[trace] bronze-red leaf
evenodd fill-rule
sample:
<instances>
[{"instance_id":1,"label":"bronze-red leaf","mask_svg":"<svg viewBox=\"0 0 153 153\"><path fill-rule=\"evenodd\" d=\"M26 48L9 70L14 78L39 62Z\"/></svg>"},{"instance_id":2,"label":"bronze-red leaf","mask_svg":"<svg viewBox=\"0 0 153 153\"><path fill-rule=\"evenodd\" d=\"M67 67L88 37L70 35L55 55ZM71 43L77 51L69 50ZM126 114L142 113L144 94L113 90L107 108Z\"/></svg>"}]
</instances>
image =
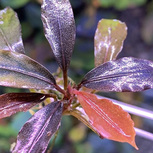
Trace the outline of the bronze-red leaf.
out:
<instances>
[{"instance_id":1,"label":"bronze-red leaf","mask_svg":"<svg viewBox=\"0 0 153 153\"><path fill-rule=\"evenodd\" d=\"M74 90L73 92L76 94L79 101L85 111L85 112L88 116L90 123L95 130L96 131L103 137L109 139L121 142L127 142L137 149L138 149L135 143L135 135L134 124L129 114L123 110L120 106L113 104L110 100L106 99L99 99L93 94L88 93L86 92Z\"/></svg>"}]
</instances>

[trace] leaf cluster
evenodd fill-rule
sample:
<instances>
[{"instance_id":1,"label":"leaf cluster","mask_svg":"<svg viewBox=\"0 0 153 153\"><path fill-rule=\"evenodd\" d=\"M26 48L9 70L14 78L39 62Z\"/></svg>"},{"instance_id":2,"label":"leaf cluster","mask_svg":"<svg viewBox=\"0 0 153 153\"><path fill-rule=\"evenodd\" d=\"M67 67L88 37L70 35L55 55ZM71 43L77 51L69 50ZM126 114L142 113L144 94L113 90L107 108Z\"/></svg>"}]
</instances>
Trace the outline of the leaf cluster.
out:
<instances>
[{"instance_id":1,"label":"leaf cluster","mask_svg":"<svg viewBox=\"0 0 153 153\"><path fill-rule=\"evenodd\" d=\"M51 138L58 130L60 126L62 115L73 115L81 121L101 137L121 142L128 142L137 149L138 149L135 143L135 135L134 124L129 114L120 107L107 99L98 99L95 94L91 94L95 91L111 91L122 92L126 91L133 92L144 91L142 90L153 88L153 62L147 60L130 57L126 57L116 60L117 56L122 49L124 40L127 34L127 28L125 24L117 20L112 20L102 19L98 24L94 39L95 47L95 68L86 74L80 83L77 84L68 77L67 73L74 46L76 33L75 23L72 9L69 0L63 0L59 1L55 0L43 0L41 12L45 35L51 47L63 75L62 80L63 84L59 83L59 76L51 74L45 67L29 57L25 55L25 52L21 36L21 27L16 13L10 8L6 8L0 11L0 85L4 86L30 89L30 91L34 91L36 92L22 93L11 93L0 95L0 118L7 117L21 111L26 111L37 105L37 111L25 124L20 131L18 135L16 144L12 151L13 153L24 152L45 152ZM83 87L90 88L92 93L86 92Z\"/></svg>"}]
</instances>

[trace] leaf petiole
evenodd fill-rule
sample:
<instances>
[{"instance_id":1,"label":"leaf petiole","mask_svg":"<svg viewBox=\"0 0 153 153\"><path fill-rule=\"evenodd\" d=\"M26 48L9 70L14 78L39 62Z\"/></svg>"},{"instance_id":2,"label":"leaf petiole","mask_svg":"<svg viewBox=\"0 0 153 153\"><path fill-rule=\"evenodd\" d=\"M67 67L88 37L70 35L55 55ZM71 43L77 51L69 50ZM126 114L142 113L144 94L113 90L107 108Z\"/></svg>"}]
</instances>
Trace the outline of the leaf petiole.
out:
<instances>
[{"instance_id":1,"label":"leaf petiole","mask_svg":"<svg viewBox=\"0 0 153 153\"><path fill-rule=\"evenodd\" d=\"M67 88L68 82L67 70L65 70L64 72L63 70L63 74L64 84L64 90L68 89Z\"/></svg>"},{"instance_id":2,"label":"leaf petiole","mask_svg":"<svg viewBox=\"0 0 153 153\"><path fill-rule=\"evenodd\" d=\"M66 95L66 94L65 90L64 90L59 86L57 84L53 87L55 87L55 89L62 93L65 97Z\"/></svg>"}]
</instances>

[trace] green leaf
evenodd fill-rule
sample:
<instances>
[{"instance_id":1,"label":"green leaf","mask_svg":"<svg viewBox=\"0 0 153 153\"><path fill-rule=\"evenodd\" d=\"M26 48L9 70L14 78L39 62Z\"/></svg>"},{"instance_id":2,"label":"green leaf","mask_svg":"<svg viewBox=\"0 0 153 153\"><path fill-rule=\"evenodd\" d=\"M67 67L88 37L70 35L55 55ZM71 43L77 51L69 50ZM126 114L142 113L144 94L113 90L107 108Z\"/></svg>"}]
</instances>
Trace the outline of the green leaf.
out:
<instances>
[{"instance_id":1,"label":"green leaf","mask_svg":"<svg viewBox=\"0 0 153 153\"><path fill-rule=\"evenodd\" d=\"M16 9L23 6L28 2L31 0L1 0L0 4L4 7L9 6L15 9Z\"/></svg>"},{"instance_id":2,"label":"green leaf","mask_svg":"<svg viewBox=\"0 0 153 153\"><path fill-rule=\"evenodd\" d=\"M95 47L95 52L94 50L95 58L95 66L98 66L106 62L111 60L115 60L117 56L120 52L122 49L123 45L123 41L125 40L127 33L127 28L125 24L125 23L122 22L117 20L111 20L103 19L99 21L97 29L95 35L94 39Z\"/></svg>"},{"instance_id":3,"label":"green leaf","mask_svg":"<svg viewBox=\"0 0 153 153\"><path fill-rule=\"evenodd\" d=\"M21 53L24 53L24 48L21 35L21 28L19 20L17 15L12 9L8 7L3 10L0 11L0 49L3 50L8 50Z\"/></svg>"},{"instance_id":4,"label":"green leaf","mask_svg":"<svg viewBox=\"0 0 153 153\"><path fill-rule=\"evenodd\" d=\"M44 67L43 66L27 56L26 55L15 52L6 51L0 50L0 85L5 86L21 88L25 88L44 89L53 89L56 84L55 80L51 73Z\"/></svg>"}]
</instances>

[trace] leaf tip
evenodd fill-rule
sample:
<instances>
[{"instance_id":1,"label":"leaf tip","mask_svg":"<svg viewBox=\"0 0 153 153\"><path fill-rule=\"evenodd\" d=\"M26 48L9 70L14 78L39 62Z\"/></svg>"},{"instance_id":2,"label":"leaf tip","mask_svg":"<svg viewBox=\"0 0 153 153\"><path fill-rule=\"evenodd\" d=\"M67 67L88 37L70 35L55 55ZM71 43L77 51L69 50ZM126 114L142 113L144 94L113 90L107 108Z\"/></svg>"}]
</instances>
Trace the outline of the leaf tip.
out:
<instances>
[{"instance_id":1,"label":"leaf tip","mask_svg":"<svg viewBox=\"0 0 153 153\"><path fill-rule=\"evenodd\" d=\"M132 143L128 143L131 145L137 150L139 150L139 149L136 144L135 141L130 142Z\"/></svg>"}]
</instances>

